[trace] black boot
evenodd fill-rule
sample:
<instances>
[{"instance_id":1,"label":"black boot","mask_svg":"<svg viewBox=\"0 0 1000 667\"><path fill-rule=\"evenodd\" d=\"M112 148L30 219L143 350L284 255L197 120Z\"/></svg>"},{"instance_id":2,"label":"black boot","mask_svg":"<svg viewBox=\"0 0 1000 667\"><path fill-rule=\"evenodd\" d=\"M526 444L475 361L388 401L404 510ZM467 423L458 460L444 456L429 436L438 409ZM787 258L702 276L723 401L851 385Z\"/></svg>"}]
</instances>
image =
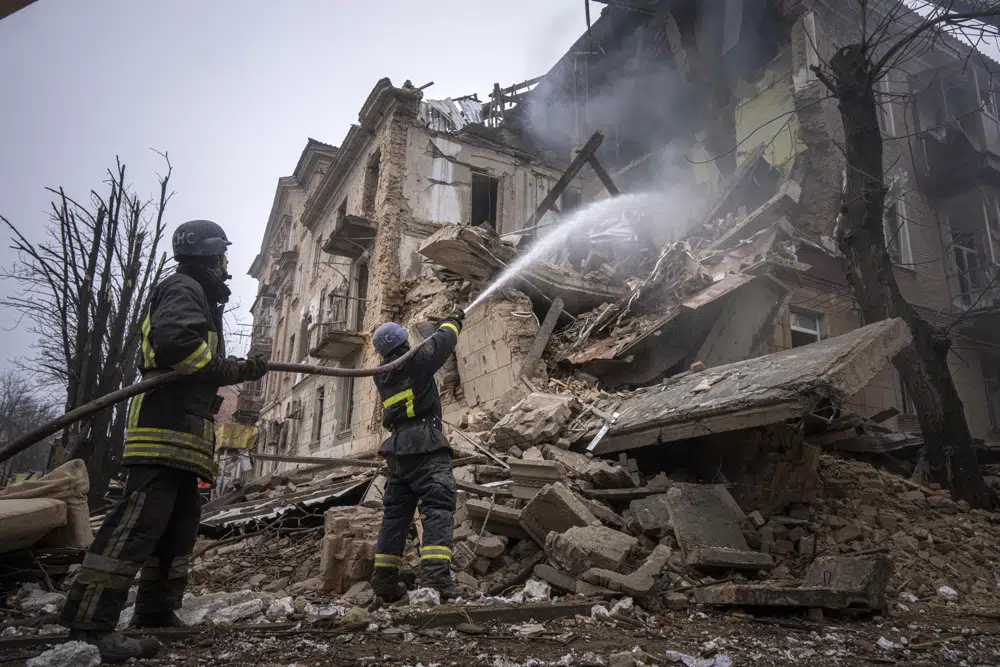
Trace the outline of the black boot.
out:
<instances>
[{"instance_id":1,"label":"black boot","mask_svg":"<svg viewBox=\"0 0 1000 667\"><path fill-rule=\"evenodd\" d=\"M132 658L141 659L154 657L162 646L156 638L132 639L116 631L104 632L77 630L70 630L69 641L80 641L97 647L103 662L112 663L124 663Z\"/></svg>"},{"instance_id":2,"label":"black boot","mask_svg":"<svg viewBox=\"0 0 1000 667\"><path fill-rule=\"evenodd\" d=\"M418 582L418 586L433 588L439 592L442 601L456 599L460 594L459 590L453 581L449 561L442 560L422 561Z\"/></svg>"},{"instance_id":3,"label":"black boot","mask_svg":"<svg viewBox=\"0 0 1000 667\"><path fill-rule=\"evenodd\" d=\"M187 626L178 618L174 612L169 611L167 612L162 612L142 614L136 614L133 619L132 626L137 629L146 628L182 628Z\"/></svg>"},{"instance_id":4,"label":"black boot","mask_svg":"<svg viewBox=\"0 0 1000 667\"><path fill-rule=\"evenodd\" d=\"M403 598L407 593L405 585L400 581L398 570L393 568L377 567L376 566L372 581L372 587L376 595L384 601L388 603L393 603Z\"/></svg>"}]
</instances>

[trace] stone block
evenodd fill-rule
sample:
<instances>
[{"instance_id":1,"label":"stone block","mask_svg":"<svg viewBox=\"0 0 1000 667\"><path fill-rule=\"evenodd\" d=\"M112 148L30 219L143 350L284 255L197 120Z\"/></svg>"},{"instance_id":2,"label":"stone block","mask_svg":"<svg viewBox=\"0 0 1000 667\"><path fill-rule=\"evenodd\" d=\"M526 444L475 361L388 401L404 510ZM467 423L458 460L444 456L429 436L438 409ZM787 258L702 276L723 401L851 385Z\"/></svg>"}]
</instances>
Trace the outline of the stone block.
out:
<instances>
[{"instance_id":1,"label":"stone block","mask_svg":"<svg viewBox=\"0 0 1000 667\"><path fill-rule=\"evenodd\" d=\"M455 568L461 571L465 571L471 568L476 559L476 556L472 548L466 542L460 542L453 545L452 558L452 563Z\"/></svg>"},{"instance_id":2,"label":"stone block","mask_svg":"<svg viewBox=\"0 0 1000 667\"><path fill-rule=\"evenodd\" d=\"M557 482L545 486L521 509L520 525L538 544L543 545L549 532L562 533L575 526L597 525L599 521L581 500L561 483Z\"/></svg>"},{"instance_id":3,"label":"stone block","mask_svg":"<svg viewBox=\"0 0 1000 667\"><path fill-rule=\"evenodd\" d=\"M892 574L892 561L888 554L871 554L862 556L825 556L817 558L806 572L802 587L824 587L848 593L864 600L868 609L884 609L886 589Z\"/></svg>"},{"instance_id":4,"label":"stone block","mask_svg":"<svg viewBox=\"0 0 1000 667\"><path fill-rule=\"evenodd\" d=\"M740 569L759 569L771 567L774 561L769 555L751 551L742 532L743 513L724 486L680 483L671 486L666 495L670 518L674 532L688 565L699 567L722 567Z\"/></svg>"},{"instance_id":5,"label":"stone block","mask_svg":"<svg viewBox=\"0 0 1000 667\"><path fill-rule=\"evenodd\" d=\"M486 530L495 535L502 535L517 539L523 539L529 536L520 525L521 511L520 510L478 499L468 499L465 504L475 530L479 530L486 521Z\"/></svg>"},{"instance_id":6,"label":"stone block","mask_svg":"<svg viewBox=\"0 0 1000 667\"><path fill-rule=\"evenodd\" d=\"M660 539L672 531L666 493L633 500L629 508L636 521L640 531L644 534Z\"/></svg>"},{"instance_id":7,"label":"stone block","mask_svg":"<svg viewBox=\"0 0 1000 667\"><path fill-rule=\"evenodd\" d=\"M620 570L626 558L639 542L636 538L603 526L588 526L584 527L573 527L561 534L553 532L548 535L545 542L545 552L557 565L574 574L579 574L593 567L605 569L616 572Z\"/></svg>"},{"instance_id":8,"label":"stone block","mask_svg":"<svg viewBox=\"0 0 1000 667\"><path fill-rule=\"evenodd\" d=\"M627 469L622 466L600 459L591 460L584 472L584 478L598 488L605 489L631 488L637 485Z\"/></svg>"},{"instance_id":9,"label":"stone block","mask_svg":"<svg viewBox=\"0 0 1000 667\"><path fill-rule=\"evenodd\" d=\"M484 534L483 536L475 535L470 536L468 542L473 551L476 555L490 559L496 558L503 554L506 549L506 539L497 536Z\"/></svg>"},{"instance_id":10,"label":"stone block","mask_svg":"<svg viewBox=\"0 0 1000 667\"><path fill-rule=\"evenodd\" d=\"M576 593L577 579L573 576L555 568L547 564L539 564L535 566L533 573L535 577L549 583L553 589L572 594Z\"/></svg>"},{"instance_id":11,"label":"stone block","mask_svg":"<svg viewBox=\"0 0 1000 667\"><path fill-rule=\"evenodd\" d=\"M515 498L530 500L543 487L549 483L565 479L565 469L557 462L543 460L539 461L523 459L519 461L509 461L510 475L514 482L512 491Z\"/></svg>"},{"instance_id":12,"label":"stone block","mask_svg":"<svg viewBox=\"0 0 1000 667\"><path fill-rule=\"evenodd\" d=\"M541 449L543 455L546 460L556 461L563 465L571 477L580 478L584 478L587 470L593 461L584 455L579 453L566 450L547 443Z\"/></svg>"}]
</instances>

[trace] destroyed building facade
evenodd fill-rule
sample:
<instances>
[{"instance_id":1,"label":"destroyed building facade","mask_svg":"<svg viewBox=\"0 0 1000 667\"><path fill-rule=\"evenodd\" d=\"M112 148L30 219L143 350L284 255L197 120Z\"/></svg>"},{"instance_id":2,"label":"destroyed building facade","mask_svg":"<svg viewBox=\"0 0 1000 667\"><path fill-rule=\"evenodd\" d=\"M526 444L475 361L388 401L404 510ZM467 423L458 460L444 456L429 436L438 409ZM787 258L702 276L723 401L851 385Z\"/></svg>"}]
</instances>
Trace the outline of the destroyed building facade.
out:
<instances>
[{"instance_id":1,"label":"destroyed building facade","mask_svg":"<svg viewBox=\"0 0 1000 667\"><path fill-rule=\"evenodd\" d=\"M280 179L263 244L250 272L260 283L251 349L282 361L373 366L369 335L381 321L420 322L467 303L470 292L455 294L459 278L480 288L517 254L526 247L575 207L623 194L654 193L626 216L617 210L515 285L520 292L473 312L454 360L440 374L447 421L476 407L489 407L513 385L554 298L564 308L544 357L550 370L582 371L610 390L654 385L697 364L709 369L847 334L862 326L834 242L845 168L839 114L812 70L858 31L858 16L841 0L706 3L633 0L609 5L566 54L542 77L494 92L485 105L472 98L433 101L411 86L379 81L340 148L310 140L292 176ZM927 318L952 330L961 353L952 356L952 370L974 437L991 442L1000 427L1000 373L997 265L1000 260L1000 128L990 74L998 65L947 39L896 69L878 88L890 191L885 218L886 236L902 292ZM261 424L258 451L279 454L341 456L373 451L381 436L378 405L372 381L277 375L243 389L238 417ZM889 365L842 404L864 417L880 413L886 426L914 433L919 427L896 371ZM596 137L593 158L548 207L545 194L566 184L564 171Z\"/></svg>"}]
</instances>

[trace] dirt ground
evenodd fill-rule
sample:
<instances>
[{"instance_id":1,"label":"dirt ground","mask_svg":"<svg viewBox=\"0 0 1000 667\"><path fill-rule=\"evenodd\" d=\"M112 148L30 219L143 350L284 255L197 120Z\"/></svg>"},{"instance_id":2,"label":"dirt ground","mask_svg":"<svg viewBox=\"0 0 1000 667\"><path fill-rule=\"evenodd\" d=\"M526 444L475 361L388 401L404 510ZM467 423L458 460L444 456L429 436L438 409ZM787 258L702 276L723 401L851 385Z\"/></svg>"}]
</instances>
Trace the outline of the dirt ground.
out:
<instances>
[{"instance_id":1,"label":"dirt ground","mask_svg":"<svg viewBox=\"0 0 1000 667\"><path fill-rule=\"evenodd\" d=\"M214 667L243 665L320 667L339 665L541 667L545 665L682 665L696 667L807 665L811 667L883 665L887 664L984 666L1000 664L1000 621L972 617L915 615L885 619L850 620L828 618L816 623L803 617L734 615L687 610L623 622L579 617L536 624L478 626L471 624L423 630L413 626L390 627L378 632L307 628L242 630L237 627L213 628L165 639L165 646L157 658L136 663L151 666L191 666ZM21 665L47 648L38 636L33 646L0 640L0 666ZM611 654L632 650L635 663Z\"/></svg>"}]
</instances>

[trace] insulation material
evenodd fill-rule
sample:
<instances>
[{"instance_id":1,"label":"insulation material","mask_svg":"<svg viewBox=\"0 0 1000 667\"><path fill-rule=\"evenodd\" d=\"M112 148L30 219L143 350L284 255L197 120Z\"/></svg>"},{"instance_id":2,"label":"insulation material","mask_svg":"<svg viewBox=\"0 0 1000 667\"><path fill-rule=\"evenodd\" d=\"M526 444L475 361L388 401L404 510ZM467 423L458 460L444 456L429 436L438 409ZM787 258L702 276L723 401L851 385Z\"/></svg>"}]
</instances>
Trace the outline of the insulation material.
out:
<instances>
[{"instance_id":1,"label":"insulation material","mask_svg":"<svg viewBox=\"0 0 1000 667\"><path fill-rule=\"evenodd\" d=\"M75 459L66 463L39 479L30 481L0 490L0 500L48 498L63 502L66 506L63 524L55 524L63 527L52 531L44 540L46 546L78 548L87 548L93 540L93 534L90 523L87 496L89 489L89 479L86 466L82 460Z\"/></svg>"},{"instance_id":2,"label":"insulation material","mask_svg":"<svg viewBox=\"0 0 1000 667\"><path fill-rule=\"evenodd\" d=\"M766 145L764 156L769 163L775 166L784 165L807 148L801 139L799 122L795 112L795 104L791 83L791 52L785 52L766 71L764 77L758 82L744 84L742 99L735 111L736 141L739 147L737 157L738 164L757 146Z\"/></svg>"}]
</instances>

